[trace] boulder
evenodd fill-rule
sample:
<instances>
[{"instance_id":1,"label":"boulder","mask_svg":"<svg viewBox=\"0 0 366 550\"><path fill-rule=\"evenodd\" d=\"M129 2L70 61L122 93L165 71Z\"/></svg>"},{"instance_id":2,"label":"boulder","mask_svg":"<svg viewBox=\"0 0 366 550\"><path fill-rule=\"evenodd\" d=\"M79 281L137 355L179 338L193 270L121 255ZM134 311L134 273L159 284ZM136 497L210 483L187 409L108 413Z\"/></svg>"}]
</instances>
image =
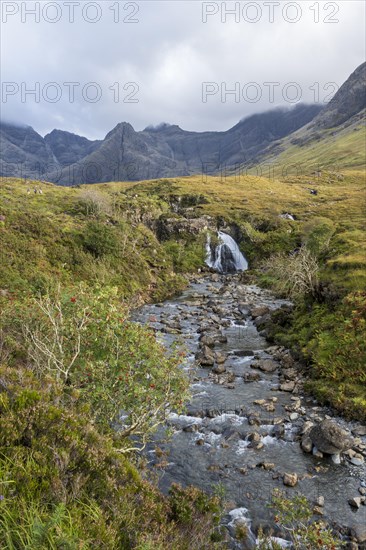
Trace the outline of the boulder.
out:
<instances>
[{"instance_id":1,"label":"boulder","mask_svg":"<svg viewBox=\"0 0 366 550\"><path fill-rule=\"evenodd\" d=\"M199 340L200 342L200 346L203 347L203 346L214 347L215 345L215 338L207 334L203 334L200 338Z\"/></svg>"},{"instance_id":2,"label":"boulder","mask_svg":"<svg viewBox=\"0 0 366 550\"><path fill-rule=\"evenodd\" d=\"M343 429L333 421L327 419L310 429L309 436L314 446L320 451L327 454L338 454L351 448L355 442L347 431Z\"/></svg>"},{"instance_id":3,"label":"boulder","mask_svg":"<svg viewBox=\"0 0 366 550\"><path fill-rule=\"evenodd\" d=\"M262 330L262 329L267 327L271 321L271 317L269 313L268 314L258 317L253 321L254 324L257 329L258 330Z\"/></svg>"},{"instance_id":4,"label":"boulder","mask_svg":"<svg viewBox=\"0 0 366 550\"><path fill-rule=\"evenodd\" d=\"M356 508L358 509L364 501L365 497L356 497L349 499L348 502L351 507Z\"/></svg>"},{"instance_id":5,"label":"boulder","mask_svg":"<svg viewBox=\"0 0 366 550\"><path fill-rule=\"evenodd\" d=\"M351 528L351 534L357 541L357 542L361 544L366 542L366 525L362 526L363 525L355 525L355 526Z\"/></svg>"}]
</instances>

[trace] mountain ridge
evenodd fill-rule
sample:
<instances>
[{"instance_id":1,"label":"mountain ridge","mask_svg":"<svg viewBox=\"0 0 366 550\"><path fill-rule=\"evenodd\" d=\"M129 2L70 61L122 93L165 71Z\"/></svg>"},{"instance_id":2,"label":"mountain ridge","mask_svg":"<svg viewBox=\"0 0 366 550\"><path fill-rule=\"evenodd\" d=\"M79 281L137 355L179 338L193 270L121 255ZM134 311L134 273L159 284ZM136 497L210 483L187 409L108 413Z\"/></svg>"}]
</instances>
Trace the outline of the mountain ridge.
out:
<instances>
[{"instance_id":1,"label":"mountain ridge","mask_svg":"<svg viewBox=\"0 0 366 550\"><path fill-rule=\"evenodd\" d=\"M364 116L363 112L366 107L366 62L354 71L326 106L299 104L291 108L280 107L241 119L237 124L225 131L215 131L197 132L184 130L175 124L162 123L157 126L147 126L143 131L136 131L129 122L120 122L101 140L92 140L66 131L55 129L43 138L29 126L14 126L3 122L0 131L0 175L40 179L67 186L88 183L116 181L133 181L185 176L200 174L232 173L247 166L254 166L263 162L281 160L283 153L297 147L300 151L300 158L305 147L313 147L315 142L332 139L337 133L358 130Z\"/></svg>"}]
</instances>

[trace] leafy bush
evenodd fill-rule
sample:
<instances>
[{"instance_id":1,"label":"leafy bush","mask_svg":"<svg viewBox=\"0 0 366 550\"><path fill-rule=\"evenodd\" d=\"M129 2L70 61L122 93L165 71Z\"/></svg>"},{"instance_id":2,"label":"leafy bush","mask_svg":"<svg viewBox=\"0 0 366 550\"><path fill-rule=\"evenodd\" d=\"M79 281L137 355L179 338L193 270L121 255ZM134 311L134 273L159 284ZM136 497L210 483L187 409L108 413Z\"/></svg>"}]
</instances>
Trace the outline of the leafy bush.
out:
<instances>
[{"instance_id":1,"label":"leafy bush","mask_svg":"<svg viewBox=\"0 0 366 550\"><path fill-rule=\"evenodd\" d=\"M195 490L193 499L189 490L183 490L171 500L161 495L153 485L144 480L126 456L118 452L118 434L102 434L99 428L92 423L89 407L81 400L80 392L70 387L62 387L49 375L39 378L29 369L18 365L16 369L0 365L0 548L19 550L81 549L121 550L151 548L162 550L169 548L176 550L219 548L210 542L210 533L216 529L215 510L216 503ZM174 511L183 503L190 501L192 512L191 520L183 521Z\"/></svg>"},{"instance_id":2,"label":"leafy bush","mask_svg":"<svg viewBox=\"0 0 366 550\"><path fill-rule=\"evenodd\" d=\"M336 550L344 547L344 543L336 538L329 526L322 522L316 522L311 519L313 514L308 501L303 495L298 494L294 498L290 499L282 491L274 490L270 507L275 510L276 514L274 520L278 525L286 534L295 550ZM260 541L256 548L259 550L278 550L282 547L269 535L264 535L262 531L259 535Z\"/></svg>"},{"instance_id":3,"label":"leafy bush","mask_svg":"<svg viewBox=\"0 0 366 550\"><path fill-rule=\"evenodd\" d=\"M324 254L329 250L331 240L336 230L335 224L329 218L315 217L303 225L303 242L309 250L315 257L319 257Z\"/></svg>"},{"instance_id":4,"label":"leafy bush","mask_svg":"<svg viewBox=\"0 0 366 550\"><path fill-rule=\"evenodd\" d=\"M118 251L118 242L115 234L112 228L106 226L106 225L99 222L89 222L83 235L83 245L84 249L92 254L97 259L109 254L116 254Z\"/></svg>"},{"instance_id":5,"label":"leafy bush","mask_svg":"<svg viewBox=\"0 0 366 550\"><path fill-rule=\"evenodd\" d=\"M139 435L144 445L153 430L165 419L166 411L170 408L181 409L187 394L188 381L183 371L179 369L179 353L168 352L156 340L154 333L136 323L127 321L128 309L118 298L118 289L96 286L93 290L82 284L72 290L62 291L60 287L44 296L29 299L19 307L11 302L8 312L14 331L22 330L23 338L18 341L31 367L41 377L49 373L60 383L78 390L82 401L90 406L94 420L106 428L117 422L123 410L125 416L121 430L121 436ZM15 327L16 316L18 320Z\"/></svg>"}]
</instances>

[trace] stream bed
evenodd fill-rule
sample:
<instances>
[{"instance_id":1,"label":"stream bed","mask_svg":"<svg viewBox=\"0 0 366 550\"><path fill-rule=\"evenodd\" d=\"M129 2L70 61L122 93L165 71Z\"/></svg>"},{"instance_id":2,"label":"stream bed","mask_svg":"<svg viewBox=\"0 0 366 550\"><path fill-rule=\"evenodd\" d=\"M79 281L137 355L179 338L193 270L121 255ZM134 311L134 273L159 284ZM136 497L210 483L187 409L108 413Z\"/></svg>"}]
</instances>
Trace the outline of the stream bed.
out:
<instances>
[{"instance_id":1,"label":"stream bed","mask_svg":"<svg viewBox=\"0 0 366 550\"><path fill-rule=\"evenodd\" d=\"M165 427L159 431L153 444L147 448L146 455L151 469L162 460L155 451L157 445L166 455L166 464L159 477L160 489L166 494L174 481L186 486L191 484L211 493L219 485L224 488L231 511L224 520L231 534L235 532L235 522L239 519L246 522L252 533L256 533L259 526L276 529L273 519L273 512L268 507L273 489L278 488L291 496L299 492L307 497L311 505L318 508L318 516L337 526L348 537L351 533L359 548L366 548L366 506L362 505L357 509L349 505L349 499L360 497L366 487L366 468L363 460L353 465L350 456L342 456L341 464L334 464L329 456L319 457L301 449L301 434L310 422L315 424L330 417L357 437L357 452L366 455L366 431L363 426L335 417L332 411L319 405L301 391L301 382L296 375L296 369L288 369L289 377L284 378L281 365L289 356L287 352L269 344L257 329L254 311L258 313L289 306L286 301L275 299L268 291L242 284L237 276L221 276L213 274L194 279L181 297L159 304L146 305L134 313L134 320L152 327L167 347L177 340L185 346L187 356L183 367L191 379L192 398L184 415L170 414L166 424L174 433L167 441L164 437ZM232 540L231 548L253 548L255 537L250 535L245 543ZM284 474L297 475L297 482L294 487L284 485ZM210 353L215 353L220 362L210 365ZM324 506L316 506L320 498L324 496Z\"/></svg>"}]
</instances>

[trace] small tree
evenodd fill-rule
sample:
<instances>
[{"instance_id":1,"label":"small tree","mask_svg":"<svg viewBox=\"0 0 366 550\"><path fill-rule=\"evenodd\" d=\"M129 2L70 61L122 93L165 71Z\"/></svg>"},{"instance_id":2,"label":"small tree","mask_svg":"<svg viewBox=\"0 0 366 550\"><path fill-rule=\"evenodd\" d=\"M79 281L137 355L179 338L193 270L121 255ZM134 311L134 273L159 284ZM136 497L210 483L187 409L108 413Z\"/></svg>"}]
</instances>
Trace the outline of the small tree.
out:
<instances>
[{"instance_id":1,"label":"small tree","mask_svg":"<svg viewBox=\"0 0 366 550\"><path fill-rule=\"evenodd\" d=\"M304 244L297 252L290 256L286 256L282 254L277 254L270 257L263 265L264 269L270 273L275 279L275 286L279 292L291 298L294 298L308 294L315 296L318 290L319 284L319 265L316 258Z\"/></svg>"},{"instance_id":2,"label":"small tree","mask_svg":"<svg viewBox=\"0 0 366 550\"><path fill-rule=\"evenodd\" d=\"M138 448L143 447L151 434L164 420L168 409L181 409L187 396L188 380L179 365L181 360L178 350L169 352L157 342L153 331L127 320L128 308L119 300L117 288L97 288L93 290L81 284L72 294L62 291L59 286L54 293L28 301L23 330L31 366L40 376L50 372L59 383L79 390L80 398L90 405L95 421L108 428L115 423L119 423L121 437L133 435L139 436ZM120 450L132 450L135 446Z\"/></svg>"},{"instance_id":3,"label":"small tree","mask_svg":"<svg viewBox=\"0 0 366 550\"><path fill-rule=\"evenodd\" d=\"M113 213L113 209L110 197L106 194L101 192L96 189L86 189L80 192L79 199L79 203L81 207L84 211L87 216L100 216L101 214L110 215Z\"/></svg>"}]
</instances>

